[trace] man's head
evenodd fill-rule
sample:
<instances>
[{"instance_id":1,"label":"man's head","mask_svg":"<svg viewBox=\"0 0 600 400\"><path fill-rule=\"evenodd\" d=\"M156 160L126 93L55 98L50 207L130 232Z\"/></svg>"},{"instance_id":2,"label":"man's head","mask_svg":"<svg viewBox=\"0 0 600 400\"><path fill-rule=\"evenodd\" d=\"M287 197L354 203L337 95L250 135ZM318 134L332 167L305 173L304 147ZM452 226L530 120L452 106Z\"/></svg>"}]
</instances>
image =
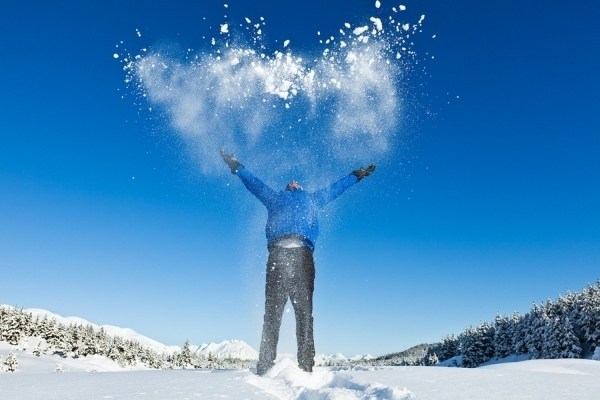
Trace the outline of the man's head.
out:
<instances>
[{"instance_id":1,"label":"man's head","mask_svg":"<svg viewBox=\"0 0 600 400\"><path fill-rule=\"evenodd\" d=\"M289 191L301 190L302 188L302 187L298 181L293 180L286 185L286 190Z\"/></svg>"}]
</instances>

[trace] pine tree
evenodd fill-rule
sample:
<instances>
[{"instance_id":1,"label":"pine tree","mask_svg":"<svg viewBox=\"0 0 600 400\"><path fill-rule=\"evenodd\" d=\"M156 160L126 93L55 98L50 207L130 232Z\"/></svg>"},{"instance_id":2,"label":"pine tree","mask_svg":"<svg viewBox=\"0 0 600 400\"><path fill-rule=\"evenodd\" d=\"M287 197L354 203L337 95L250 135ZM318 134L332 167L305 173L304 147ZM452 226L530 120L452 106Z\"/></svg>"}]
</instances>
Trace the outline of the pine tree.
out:
<instances>
[{"instance_id":1,"label":"pine tree","mask_svg":"<svg viewBox=\"0 0 600 400\"><path fill-rule=\"evenodd\" d=\"M92 325L87 325L85 326L80 326L81 334L81 355L85 357L97 354L99 353L99 343L98 338L94 329Z\"/></svg>"},{"instance_id":2,"label":"pine tree","mask_svg":"<svg viewBox=\"0 0 600 400\"><path fill-rule=\"evenodd\" d=\"M482 323L479 327L468 327L459 338L460 344L460 351L463 356L463 366L471 368L475 367L488 360L494 355L493 343L493 327L486 323Z\"/></svg>"},{"instance_id":3,"label":"pine tree","mask_svg":"<svg viewBox=\"0 0 600 400\"><path fill-rule=\"evenodd\" d=\"M527 350L525 338L526 338L526 330L524 318L518 312L514 312L512 316L510 326L511 326L512 342L513 345L512 350L512 354L526 354Z\"/></svg>"},{"instance_id":4,"label":"pine tree","mask_svg":"<svg viewBox=\"0 0 600 400\"><path fill-rule=\"evenodd\" d=\"M439 348L437 353L440 361L444 361L453 357L457 356L459 353L459 341L457 337L453 334L443 337L442 340L441 345Z\"/></svg>"},{"instance_id":5,"label":"pine tree","mask_svg":"<svg viewBox=\"0 0 600 400\"><path fill-rule=\"evenodd\" d=\"M180 367L185 368L191 365L192 365L192 355L189 340L186 340L183 346L178 358L179 358L178 363Z\"/></svg>"},{"instance_id":6,"label":"pine tree","mask_svg":"<svg viewBox=\"0 0 600 400\"><path fill-rule=\"evenodd\" d=\"M568 319L565 322L565 332L562 351L560 355L564 358L581 358L582 354L581 342L575 332L575 328L571 325Z\"/></svg>"},{"instance_id":7,"label":"pine tree","mask_svg":"<svg viewBox=\"0 0 600 400\"><path fill-rule=\"evenodd\" d=\"M15 355L11 352L10 352L7 357L3 364L4 368L7 372L14 372L17 370L18 366L18 361Z\"/></svg>"},{"instance_id":8,"label":"pine tree","mask_svg":"<svg viewBox=\"0 0 600 400\"><path fill-rule=\"evenodd\" d=\"M575 333L575 328L568 317L562 317L564 318L559 318L556 333L560 346L557 354L558 358L581 358L581 354L582 352L580 340Z\"/></svg>"},{"instance_id":9,"label":"pine tree","mask_svg":"<svg viewBox=\"0 0 600 400\"><path fill-rule=\"evenodd\" d=\"M96 344L97 354L104 356L108 356L110 347L110 339L108 335L103 327L101 327L100 330L95 333L96 338L95 339Z\"/></svg>"},{"instance_id":10,"label":"pine tree","mask_svg":"<svg viewBox=\"0 0 600 400\"><path fill-rule=\"evenodd\" d=\"M544 339L545 329L547 322L547 318L543 307L534 303L534 304L531 310L526 316L526 324L525 345L529 354L534 358L542 358L542 347Z\"/></svg>"},{"instance_id":11,"label":"pine tree","mask_svg":"<svg viewBox=\"0 0 600 400\"><path fill-rule=\"evenodd\" d=\"M73 358L78 358L80 355L81 346L80 348L81 331L79 325L71 324L66 328L64 344L65 357L70 356Z\"/></svg>"},{"instance_id":12,"label":"pine tree","mask_svg":"<svg viewBox=\"0 0 600 400\"><path fill-rule=\"evenodd\" d=\"M7 324L8 314L8 309L4 307L0 307L0 341L6 341Z\"/></svg>"},{"instance_id":13,"label":"pine tree","mask_svg":"<svg viewBox=\"0 0 600 400\"><path fill-rule=\"evenodd\" d=\"M593 285L590 285L583 290L582 295L582 317L580 323L583 340L590 345L590 350L593 351L600 346L600 280Z\"/></svg>"},{"instance_id":14,"label":"pine tree","mask_svg":"<svg viewBox=\"0 0 600 400\"><path fill-rule=\"evenodd\" d=\"M14 345L18 345L22 334L21 329L21 317L16 309L12 309L7 313L5 327L4 338L9 344Z\"/></svg>"},{"instance_id":15,"label":"pine tree","mask_svg":"<svg viewBox=\"0 0 600 400\"><path fill-rule=\"evenodd\" d=\"M116 362L120 365L124 365L124 358L122 354L122 339L118 338L119 337L115 337L110 339L107 357Z\"/></svg>"},{"instance_id":16,"label":"pine tree","mask_svg":"<svg viewBox=\"0 0 600 400\"><path fill-rule=\"evenodd\" d=\"M52 327L47 315L43 315L45 316L40 320L39 318L37 321L37 336L45 340L49 343L51 342L50 337L52 336L51 333Z\"/></svg>"},{"instance_id":17,"label":"pine tree","mask_svg":"<svg viewBox=\"0 0 600 400\"><path fill-rule=\"evenodd\" d=\"M494 352L494 356L498 358L503 358L508 356L512 353L513 345L513 337L510 324L512 320L508 317L502 316L496 316L494 324L494 335L493 342Z\"/></svg>"},{"instance_id":18,"label":"pine tree","mask_svg":"<svg viewBox=\"0 0 600 400\"><path fill-rule=\"evenodd\" d=\"M42 341L38 342L35 348L32 353L33 353L34 356L39 357L40 357L42 353L41 342Z\"/></svg>"},{"instance_id":19,"label":"pine tree","mask_svg":"<svg viewBox=\"0 0 600 400\"><path fill-rule=\"evenodd\" d=\"M432 354L428 355L425 364L427 366L431 366L436 365L439 361L439 359L435 352Z\"/></svg>"}]
</instances>

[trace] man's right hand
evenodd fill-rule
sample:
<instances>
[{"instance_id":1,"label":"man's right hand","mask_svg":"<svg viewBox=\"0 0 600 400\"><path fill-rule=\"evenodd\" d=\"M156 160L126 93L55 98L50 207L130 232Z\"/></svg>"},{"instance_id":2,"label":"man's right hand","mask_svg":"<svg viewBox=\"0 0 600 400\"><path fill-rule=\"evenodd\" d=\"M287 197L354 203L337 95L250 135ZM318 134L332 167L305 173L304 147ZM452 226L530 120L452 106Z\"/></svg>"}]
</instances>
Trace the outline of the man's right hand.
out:
<instances>
[{"instance_id":1,"label":"man's right hand","mask_svg":"<svg viewBox=\"0 0 600 400\"><path fill-rule=\"evenodd\" d=\"M230 154L226 153L224 149L220 149L220 154L226 164L230 167L232 174L237 174L237 172L240 166L243 167L243 165L236 159L234 154Z\"/></svg>"}]
</instances>

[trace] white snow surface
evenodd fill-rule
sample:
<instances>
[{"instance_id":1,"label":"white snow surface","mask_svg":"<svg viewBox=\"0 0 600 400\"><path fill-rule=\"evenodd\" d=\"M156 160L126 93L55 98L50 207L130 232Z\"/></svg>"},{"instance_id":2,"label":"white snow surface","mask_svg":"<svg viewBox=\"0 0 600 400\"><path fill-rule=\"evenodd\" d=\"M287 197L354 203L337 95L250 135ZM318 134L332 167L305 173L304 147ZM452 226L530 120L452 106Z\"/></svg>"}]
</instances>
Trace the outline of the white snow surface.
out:
<instances>
[{"instance_id":1,"label":"white snow surface","mask_svg":"<svg viewBox=\"0 0 600 400\"><path fill-rule=\"evenodd\" d=\"M600 392L600 350L589 360L560 359L556 360L527 360L525 356L512 356L474 369L442 367L315 367L311 374L299 369L293 355L281 355L275 366L262 377L257 376L253 370L152 370L142 366L121 367L108 358L97 356L75 358L62 358L57 355L34 356L32 350L37 344L38 338L28 338L16 346L0 341L0 399L39 400L68 399L121 399L166 400L176 399L315 400L402 400L412 399L433 400L504 400L511 399L558 400L566 399L597 400ZM248 359L256 359L256 352L243 342L237 340L194 347L193 350L221 358L234 357L240 358L246 351ZM144 343L169 348L132 330L108 326L102 326L107 330ZM28 309L34 315L49 316L64 324L79 323L97 326L77 317L62 317L45 310ZM12 351L19 364L16 372L5 372L1 364ZM320 358L346 360L345 356L337 354ZM369 354L357 358L372 358Z\"/></svg>"},{"instance_id":2,"label":"white snow surface","mask_svg":"<svg viewBox=\"0 0 600 400\"><path fill-rule=\"evenodd\" d=\"M18 372L0 372L0 399L41 400L99 399L133 399L156 400L186 399L309 400L398 400L403 399L438 400L505 400L510 399L561 400L565 399L596 400L600 391L600 363L592 360L533 360L495 364L473 369L434 367L408 367L334 368L318 367L311 373L301 372L293 358L285 356L263 377L257 377L252 370L124 370L104 358L57 359L62 361L63 373L55 372L54 360L15 351L19 364ZM4 359L12 346L0 342L0 356Z\"/></svg>"}]
</instances>

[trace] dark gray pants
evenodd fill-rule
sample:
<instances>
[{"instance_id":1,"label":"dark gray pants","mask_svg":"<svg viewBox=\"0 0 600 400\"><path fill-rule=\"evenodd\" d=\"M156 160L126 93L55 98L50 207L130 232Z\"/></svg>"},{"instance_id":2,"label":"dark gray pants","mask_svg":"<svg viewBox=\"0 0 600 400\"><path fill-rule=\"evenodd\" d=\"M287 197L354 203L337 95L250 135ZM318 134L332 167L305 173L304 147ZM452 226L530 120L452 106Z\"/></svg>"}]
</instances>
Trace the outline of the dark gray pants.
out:
<instances>
[{"instance_id":1,"label":"dark gray pants","mask_svg":"<svg viewBox=\"0 0 600 400\"><path fill-rule=\"evenodd\" d=\"M270 246L266 277L266 293L264 322L257 369L259 375L263 374L274 365L283 313L288 298L290 299L294 309L296 321L297 353L299 367L306 371L312 371L315 353L313 331L313 319L312 315L315 269L312 251L308 247L285 248Z\"/></svg>"}]
</instances>

